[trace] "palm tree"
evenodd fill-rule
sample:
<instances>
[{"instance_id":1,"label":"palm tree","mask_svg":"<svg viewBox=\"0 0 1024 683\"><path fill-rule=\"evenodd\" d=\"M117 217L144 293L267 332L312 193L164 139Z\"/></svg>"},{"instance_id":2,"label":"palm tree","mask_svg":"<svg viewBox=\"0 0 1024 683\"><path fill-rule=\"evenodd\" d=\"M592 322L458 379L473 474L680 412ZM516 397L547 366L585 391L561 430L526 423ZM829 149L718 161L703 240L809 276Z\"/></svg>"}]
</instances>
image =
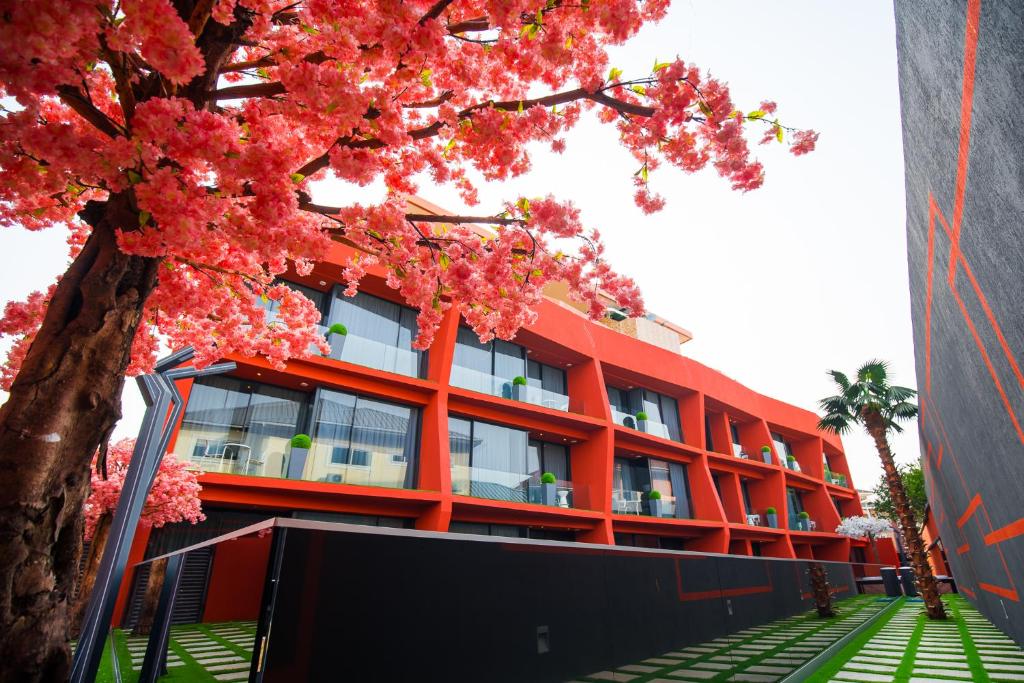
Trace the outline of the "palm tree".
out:
<instances>
[{"instance_id":1,"label":"palm tree","mask_svg":"<svg viewBox=\"0 0 1024 683\"><path fill-rule=\"evenodd\" d=\"M887 434L891 431L897 433L903 431L898 422L916 418L919 408L911 401L917 392L912 389L890 384L888 380L888 363L873 359L858 369L854 383L842 372L832 370L828 372L840 389L840 393L821 400L819 405L826 415L819 420L818 429L842 435L850 431L854 424L860 423L873 439L883 467L891 498L906 545L909 550L919 589L930 619L946 619L946 613L939 596L936 582L924 552L924 546L901 478L888 443Z\"/></svg>"}]
</instances>

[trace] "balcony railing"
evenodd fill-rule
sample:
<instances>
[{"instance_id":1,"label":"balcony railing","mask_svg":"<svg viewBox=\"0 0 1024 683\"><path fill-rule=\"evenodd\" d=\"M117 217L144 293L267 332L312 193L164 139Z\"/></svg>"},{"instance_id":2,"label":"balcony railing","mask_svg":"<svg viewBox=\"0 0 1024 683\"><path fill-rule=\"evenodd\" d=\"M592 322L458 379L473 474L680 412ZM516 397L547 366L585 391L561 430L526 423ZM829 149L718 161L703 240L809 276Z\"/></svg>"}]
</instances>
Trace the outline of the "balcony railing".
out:
<instances>
[{"instance_id":1,"label":"balcony railing","mask_svg":"<svg viewBox=\"0 0 1024 683\"><path fill-rule=\"evenodd\" d=\"M514 385L511 378L500 377L453 364L450 385L478 392L513 400L518 400L532 404L561 411L569 411L569 396L531 385Z\"/></svg>"},{"instance_id":2,"label":"balcony railing","mask_svg":"<svg viewBox=\"0 0 1024 683\"><path fill-rule=\"evenodd\" d=\"M537 475L510 472L479 467L452 464L451 469L453 494L510 502L539 504L571 509L578 506L573 485L568 481L558 480L549 487L545 486Z\"/></svg>"},{"instance_id":3,"label":"balcony railing","mask_svg":"<svg viewBox=\"0 0 1024 683\"><path fill-rule=\"evenodd\" d=\"M817 526L815 520L811 519L802 519L798 516L794 516L789 518L789 526L790 530L803 531L815 531Z\"/></svg>"},{"instance_id":4,"label":"balcony railing","mask_svg":"<svg viewBox=\"0 0 1024 683\"><path fill-rule=\"evenodd\" d=\"M644 516L658 516L662 518L674 518L676 509L676 497L671 495L663 494L659 500L660 504L660 514L656 515L652 503L643 492L639 491L623 489L613 489L612 494L612 512L616 514L632 514Z\"/></svg>"},{"instance_id":5,"label":"balcony railing","mask_svg":"<svg viewBox=\"0 0 1024 683\"><path fill-rule=\"evenodd\" d=\"M350 456L347 448L341 450L328 443L314 442L310 450L290 448L286 439L257 437L247 441L243 439L232 441L196 439L191 453L186 454L179 453L179 457L190 462L204 472L217 473L394 488L406 488L408 466L407 457L399 453L353 450ZM184 432L178 439L189 438Z\"/></svg>"},{"instance_id":6,"label":"balcony railing","mask_svg":"<svg viewBox=\"0 0 1024 683\"><path fill-rule=\"evenodd\" d=\"M844 487L848 487L848 483L847 478L845 475L826 472L825 475L825 480L830 483L840 486Z\"/></svg>"},{"instance_id":7,"label":"balcony railing","mask_svg":"<svg viewBox=\"0 0 1024 683\"><path fill-rule=\"evenodd\" d=\"M346 335L329 334L326 326L320 325L320 330L326 337L331 347L331 352L327 357L383 371L415 377L420 376L420 353L414 350L400 348L394 345L360 336L351 332ZM319 354L319 350L314 349L314 353Z\"/></svg>"},{"instance_id":8,"label":"balcony railing","mask_svg":"<svg viewBox=\"0 0 1024 683\"><path fill-rule=\"evenodd\" d=\"M612 418L615 423L663 438L667 439L671 439L667 425L657 421L649 419L645 421L637 420L636 416L625 413L612 406L611 408Z\"/></svg>"}]
</instances>

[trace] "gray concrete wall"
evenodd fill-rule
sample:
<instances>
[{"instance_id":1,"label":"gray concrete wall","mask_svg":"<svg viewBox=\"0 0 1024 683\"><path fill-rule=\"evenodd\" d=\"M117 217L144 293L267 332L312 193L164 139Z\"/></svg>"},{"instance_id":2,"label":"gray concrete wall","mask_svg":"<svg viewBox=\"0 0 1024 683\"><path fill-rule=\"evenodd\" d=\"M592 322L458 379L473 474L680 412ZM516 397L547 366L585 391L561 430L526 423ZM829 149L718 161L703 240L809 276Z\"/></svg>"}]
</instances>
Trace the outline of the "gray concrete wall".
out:
<instances>
[{"instance_id":1,"label":"gray concrete wall","mask_svg":"<svg viewBox=\"0 0 1024 683\"><path fill-rule=\"evenodd\" d=\"M895 0L906 173L908 250L918 380L923 410L921 434L929 496L951 566L964 592L991 621L1024 644L1024 373L1024 133L1024 0Z\"/></svg>"}]
</instances>

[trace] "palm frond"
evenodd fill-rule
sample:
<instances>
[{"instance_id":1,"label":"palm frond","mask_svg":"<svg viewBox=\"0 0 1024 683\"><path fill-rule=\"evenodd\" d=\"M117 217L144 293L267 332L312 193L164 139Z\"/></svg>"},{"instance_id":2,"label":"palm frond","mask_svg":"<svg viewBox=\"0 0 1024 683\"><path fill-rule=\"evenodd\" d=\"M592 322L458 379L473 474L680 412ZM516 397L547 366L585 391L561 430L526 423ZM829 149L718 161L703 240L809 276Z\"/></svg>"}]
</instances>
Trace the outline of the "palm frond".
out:
<instances>
[{"instance_id":1,"label":"palm frond","mask_svg":"<svg viewBox=\"0 0 1024 683\"><path fill-rule=\"evenodd\" d=\"M905 401L901 401L890 406L887 411L891 417L903 420L913 419L918 415L919 409L917 405Z\"/></svg>"},{"instance_id":2,"label":"palm frond","mask_svg":"<svg viewBox=\"0 0 1024 683\"><path fill-rule=\"evenodd\" d=\"M850 415L849 406L844 396L830 396L819 401L819 406L821 410L829 414L834 413L845 415Z\"/></svg>"},{"instance_id":3,"label":"palm frond","mask_svg":"<svg viewBox=\"0 0 1024 683\"><path fill-rule=\"evenodd\" d=\"M850 385L849 378L842 372L835 370L829 370L826 374L830 375L844 393L849 389Z\"/></svg>"},{"instance_id":4,"label":"palm frond","mask_svg":"<svg viewBox=\"0 0 1024 683\"><path fill-rule=\"evenodd\" d=\"M896 433L902 433L903 429L899 424L889 418L886 422L886 427Z\"/></svg>"},{"instance_id":5,"label":"palm frond","mask_svg":"<svg viewBox=\"0 0 1024 683\"><path fill-rule=\"evenodd\" d=\"M857 372L859 382L882 386L886 384L888 372L888 363L883 360L875 359L866 363L859 368Z\"/></svg>"},{"instance_id":6,"label":"palm frond","mask_svg":"<svg viewBox=\"0 0 1024 683\"><path fill-rule=\"evenodd\" d=\"M904 401L917 395L916 390L908 387L889 385L887 393L891 403Z\"/></svg>"},{"instance_id":7,"label":"palm frond","mask_svg":"<svg viewBox=\"0 0 1024 683\"><path fill-rule=\"evenodd\" d=\"M829 432L841 435L851 431L851 419L838 414L830 414L820 419L818 425L818 429L822 431Z\"/></svg>"}]
</instances>

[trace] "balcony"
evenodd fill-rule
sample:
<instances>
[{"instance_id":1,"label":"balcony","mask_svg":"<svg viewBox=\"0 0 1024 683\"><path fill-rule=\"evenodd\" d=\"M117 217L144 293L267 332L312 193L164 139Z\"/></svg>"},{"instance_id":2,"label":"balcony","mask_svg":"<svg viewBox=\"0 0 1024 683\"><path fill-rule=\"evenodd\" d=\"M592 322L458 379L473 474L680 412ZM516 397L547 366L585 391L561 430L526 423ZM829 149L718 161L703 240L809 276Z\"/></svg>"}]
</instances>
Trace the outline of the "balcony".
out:
<instances>
[{"instance_id":1,"label":"balcony","mask_svg":"<svg viewBox=\"0 0 1024 683\"><path fill-rule=\"evenodd\" d=\"M665 518L676 518L676 496L663 494L661 498L656 501L650 499L643 491L616 489L612 491L612 513L617 514L638 515Z\"/></svg>"},{"instance_id":2,"label":"balcony","mask_svg":"<svg viewBox=\"0 0 1024 683\"><path fill-rule=\"evenodd\" d=\"M501 377L457 365L452 366L450 384L455 387L512 400L516 400L551 409L565 412L569 412L569 396L529 384L516 386L511 378Z\"/></svg>"},{"instance_id":3,"label":"balcony","mask_svg":"<svg viewBox=\"0 0 1024 683\"><path fill-rule=\"evenodd\" d=\"M244 441L196 439L189 457L181 457L204 472L392 488L413 488L409 477L408 459L406 454L342 448L329 443L314 442L309 450L290 447L285 439L257 437Z\"/></svg>"},{"instance_id":4,"label":"balcony","mask_svg":"<svg viewBox=\"0 0 1024 683\"><path fill-rule=\"evenodd\" d=\"M637 420L636 416L622 412L613 406L610 406L613 420L616 424L622 425L646 433L666 439L671 439L668 427L662 423L651 419L643 420Z\"/></svg>"},{"instance_id":5,"label":"balcony","mask_svg":"<svg viewBox=\"0 0 1024 683\"><path fill-rule=\"evenodd\" d=\"M570 481L556 480L554 484L543 484L537 474L516 473L479 467L452 464L451 468L452 486L453 494L518 503L527 503L552 506L566 509L576 507L574 499L574 488Z\"/></svg>"},{"instance_id":6,"label":"balcony","mask_svg":"<svg viewBox=\"0 0 1024 683\"><path fill-rule=\"evenodd\" d=\"M849 487L846 475L838 474L826 471L824 476L826 482L846 488Z\"/></svg>"},{"instance_id":7,"label":"balcony","mask_svg":"<svg viewBox=\"0 0 1024 683\"><path fill-rule=\"evenodd\" d=\"M376 370L394 373L412 377L419 377L421 373L421 353L415 350L402 348L376 340L360 336L351 332L345 335L329 334L327 326L319 325L318 327L331 346L331 353L325 357L367 367ZM314 348L313 352L319 354L319 350Z\"/></svg>"},{"instance_id":8,"label":"balcony","mask_svg":"<svg viewBox=\"0 0 1024 683\"><path fill-rule=\"evenodd\" d=\"M789 517L789 529L795 531L817 531L817 526L816 521L807 517L802 517L799 515Z\"/></svg>"}]
</instances>

